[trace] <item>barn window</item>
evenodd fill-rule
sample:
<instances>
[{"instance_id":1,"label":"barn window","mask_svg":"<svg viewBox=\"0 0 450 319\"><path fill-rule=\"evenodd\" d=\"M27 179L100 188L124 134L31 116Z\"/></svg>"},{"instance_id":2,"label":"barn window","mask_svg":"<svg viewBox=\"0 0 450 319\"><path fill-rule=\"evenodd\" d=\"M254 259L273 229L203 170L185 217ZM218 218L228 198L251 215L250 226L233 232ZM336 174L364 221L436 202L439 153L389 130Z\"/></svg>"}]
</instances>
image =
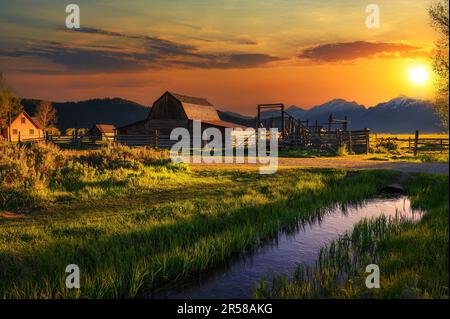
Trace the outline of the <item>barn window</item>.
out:
<instances>
[{"instance_id":1,"label":"barn window","mask_svg":"<svg viewBox=\"0 0 450 319\"><path fill-rule=\"evenodd\" d=\"M18 134L18 130L17 129L13 129L12 132L13 135L17 135Z\"/></svg>"},{"instance_id":2,"label":"barn window","mask_svg":"<svg viewBox=\"0 0 450 319\"><path fill-rule=\"evenodd\" d=\"M26 123L26 121L25 117L22 117L21 119L21 123L24 124Z\"/></svg>"},{"instance_id":3,"label":"barn window","mask_svg":"<svg viewBox=\"0 0 450 319\"><path fill-rule=\"evenodd\" d=\"M34 129L30 129L29 132L30 135L34 135Z\"/></svg>"}]
</instances>

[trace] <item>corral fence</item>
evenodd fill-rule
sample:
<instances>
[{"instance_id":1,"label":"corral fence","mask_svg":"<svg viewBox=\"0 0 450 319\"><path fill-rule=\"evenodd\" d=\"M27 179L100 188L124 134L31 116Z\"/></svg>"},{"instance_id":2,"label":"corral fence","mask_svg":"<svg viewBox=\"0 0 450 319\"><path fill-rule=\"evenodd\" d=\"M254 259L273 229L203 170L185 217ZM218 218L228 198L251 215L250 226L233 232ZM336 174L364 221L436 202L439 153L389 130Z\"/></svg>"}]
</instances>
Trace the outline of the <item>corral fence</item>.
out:
<instances>
[{"instance_id":1,"label":"corral fence","mask_svg":"<svg viewBox=\"0 0 450 319\"><path fill-rule=\"evenodd\" d=\"M424 154L431 153L443 153L449 151L449 138L429 137L421 137L419 131L416 131L413 137L409 136L404 138L398 137L380 137L378 138L375 134L375 141L376 145L380 145L388 147L391 146L396 149L404 152L413 153L415 157L420 153Z\"/></svg>"},{"instance_id":2,"label":"corral fence","mask_svg":"<svg viewBox=\"0 0 450 319\"><path fill-rule=\"evenodd\" d=\"M289 148L289 147L302 148L312 150L326 149L334 151L338 150L341 147L345 146L350 153L368 153L370 149L370 130L366 128L367 129L360 130L346 131L341 129L337 129L334 131L327 131L323 129L316 132L307 131L305 135L301 138L302 143L298 144L299 139L294 136L288 136L283 140L282 145Z\"/></svg>"},{"instance_id":3,"label":"corral fence","mask_svg":"<svg viewBox=\"0 0 450 319\"><path fill-rule=\"evenodd\" d=\"M314 148L327 148L335 150L341 147L345 146L350 153L369 153L370 147L370 130L366 128L362 130L347 131L341 130L336 130L335 132L329 131L320 131L311 135L311 146Z\"/></svg>"}]
</instances>

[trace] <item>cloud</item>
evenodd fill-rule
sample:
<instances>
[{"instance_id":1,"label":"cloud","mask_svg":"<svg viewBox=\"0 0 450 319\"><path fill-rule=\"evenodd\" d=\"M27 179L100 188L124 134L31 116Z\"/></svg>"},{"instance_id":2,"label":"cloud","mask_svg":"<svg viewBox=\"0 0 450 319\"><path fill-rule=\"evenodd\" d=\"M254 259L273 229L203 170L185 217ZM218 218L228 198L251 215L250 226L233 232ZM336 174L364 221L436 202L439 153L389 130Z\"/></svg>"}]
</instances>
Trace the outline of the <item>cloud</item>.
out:
<instances>
[{"instance_id":1,"label":"cloud","mask_svg":"<svg viewBox=\"0 0 450 319\"><path fill-rule=\"evenodd\" d=\"M400 58L425 56L428 54L420 47L399 43L375 42L357 41L354 42L348 42L324 44L308 48L303 51L297 56L302 59L307 59L319 62L338 62L349 61L364 58Z\"/></svg>"},{"instance_id":2,"label":"cloud","mask_svg":"<svg viewBox=\"0 0 450 319\"><path fill-rule=\"evenodd\" d=\"M113 37L123 38L128 39L141 40L150 48L160 53L172 55L189 55L197 49L194 46L183 44L153 36L139 35L135 35L116 32L95 28L89 27L84 27L79 29L74 29L75 33L76 32L91 34L103 35Z\"/></svg>"},{"instance_id":3,"label":"cloud","mask_svg":"<svg viewBox=\"0 0 450 319\"><path fill-rule=\"evenodd\" d=\"M98 45L95 38L89 37L82 45L76 46L54 41L28 41L19 49L1 50L0 56L16 58L38 58L47 60L61 67L59 72L86 73L137 72L146 70L178 67L189 68L216 68L223 69L240 68L267 67L270 62L283 60L283 58L261 53L239 53L233 52L203 53L195 46L153 36L128 34L94 28L86 27L73 32L101 36L113 39L103 39ZM45 69L40 68L35 70L31 69L27 72L43 74L47 73ZM125 44L114 41L118 38L127 40ZM58 72L50 69L47 74ZM109 40L108 44L104 44L105 40Z\"/></svg>"},{"instance_id":4,"label":"cloud","mask_svg":"<svg viewBox=\"0 0 450 319\"><path fill-rule=\"evenodd\" d=\"M236 68L243 69L248 68L267 67L268 63L285 60L286 59L282 58L265 54L247 53L240 53L236 54L217 54L199 55L198 59L179 61L175 61L172 63L186 67L205 68L228 69Z\"/></svg>"},{"instance_id":5,"label":"cloud","mask_svg":"<svg viewBox=\"0 0 450 319\"><path fill-rule=\"evenodd\" d=\"M77 48L69 47L61 43L45 42L38 44L35 43L24 49L4 51L0 53L0 55L16 58L27 57L35 57L45 59L63 67L62 72L68 71L76 73L97 72L110 72L115 71L119 72L130 71L136 71L141 70L144 65L150 63L157 61L157 57L150 54L145 55L107 50L102 50L87 48ZM35 71L41 74L45 71L41 69ZM32 69L30 72L34 72Z\"/></svg>"}]
</instances>

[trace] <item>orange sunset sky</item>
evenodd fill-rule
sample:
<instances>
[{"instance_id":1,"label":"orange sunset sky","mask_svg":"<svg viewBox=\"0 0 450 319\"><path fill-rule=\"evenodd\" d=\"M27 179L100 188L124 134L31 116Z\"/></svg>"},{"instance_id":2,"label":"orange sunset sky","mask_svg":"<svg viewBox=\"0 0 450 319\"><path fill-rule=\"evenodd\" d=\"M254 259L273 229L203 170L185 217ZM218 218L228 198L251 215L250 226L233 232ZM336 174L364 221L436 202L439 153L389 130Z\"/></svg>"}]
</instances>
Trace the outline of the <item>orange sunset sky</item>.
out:
<instances>
[{"instance_id":1,"label":"orange sunset sky","mask_svg":"<svg viewBox=\"0 0 450 319\"><path fill-rule=\"evenodd\" d=\"M299 0L246 1L230 0L78 1L81 12L81 30L70 30L65 27L65 6L71 2L51 0L34 1L28 0L9 1L0 0L0 69L13 89L22 97L62 101L119 96L148 106L167 89L189 95L206 97L220 109L253 115L257 103L278 102L308 108L335 98L342 98L369 106L391 99L401 94L417 98L432 98L433 90L432 79L419 85L408 78L408 72L415 66L429 68L429 59L437 36L429 24L427 9L431 2L427 0L396 0L371 2L358 0L327 1ZM381 11L381 28L369 30L365 24L367 14L365 10L369 2L378 4Z\"/></svg>"}]
</instances>

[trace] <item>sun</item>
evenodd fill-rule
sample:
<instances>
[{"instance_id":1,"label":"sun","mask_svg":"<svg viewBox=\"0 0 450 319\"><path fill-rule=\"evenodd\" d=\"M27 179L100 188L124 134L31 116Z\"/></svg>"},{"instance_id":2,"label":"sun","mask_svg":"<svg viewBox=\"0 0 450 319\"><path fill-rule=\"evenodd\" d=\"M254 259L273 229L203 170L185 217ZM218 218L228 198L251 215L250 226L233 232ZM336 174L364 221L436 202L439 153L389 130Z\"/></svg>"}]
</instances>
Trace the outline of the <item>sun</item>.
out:
<instances>
[{"instance_id":1,"label":"sun","mask_svg":"<svg viewBox=\"0 0 450 319\"><path fill-rule=\"evenodd\" d=\"M429 81L430 77L430 73L429 69L425 66L423 65L419 65L421 66L413 66L408 69L408 77L411 82L416 85L423 85L427 83Z\"/></svg>"}]
</instances>

